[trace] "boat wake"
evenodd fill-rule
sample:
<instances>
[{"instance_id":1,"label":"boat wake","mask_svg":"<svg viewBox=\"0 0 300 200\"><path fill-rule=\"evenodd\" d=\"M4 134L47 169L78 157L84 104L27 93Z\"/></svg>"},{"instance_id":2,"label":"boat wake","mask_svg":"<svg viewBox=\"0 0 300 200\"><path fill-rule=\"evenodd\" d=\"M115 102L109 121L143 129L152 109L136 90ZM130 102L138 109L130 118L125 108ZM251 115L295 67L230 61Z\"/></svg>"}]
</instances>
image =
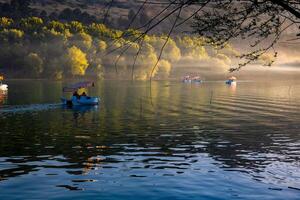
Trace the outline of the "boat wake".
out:
<instances>
[{"instance_id":1,"label":"boat wake","mask_svg":"<svg viewBox=\"0 0 300 200\"><path fill-rule=\"evenodd\" d=\"M0 114L10 113L14 114L15 113L34 112L36 112L40 111L56 109L62 106L62 104L61 103L58 103L54 104L40 104L22 105L6 106L0 107Z\"/></svg>"}]
</instances>

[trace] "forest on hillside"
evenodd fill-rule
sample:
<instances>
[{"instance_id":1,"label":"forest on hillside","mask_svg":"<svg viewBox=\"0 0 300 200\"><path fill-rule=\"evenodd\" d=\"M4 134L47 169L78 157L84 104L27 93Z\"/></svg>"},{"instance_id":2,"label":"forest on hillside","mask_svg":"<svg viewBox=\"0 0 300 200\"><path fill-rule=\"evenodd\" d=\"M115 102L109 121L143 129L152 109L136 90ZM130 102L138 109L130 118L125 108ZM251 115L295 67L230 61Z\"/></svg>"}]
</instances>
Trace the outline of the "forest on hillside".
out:
<instances>
[{"instance_id":1,"label":"forest on hillside","mask_svg":"<svg viewBox=\"0 0 300 200\"><path fill-rule=\"evenodd\" d=\"M26 17L31 17L33 16L41 18L46 22L48 21L55 20L66 22L79 21L84 24L99 23L106 23L111 28L124 29L130 22L135 13L139 7L139 3L130 2L119 0L114 2L110 7L111 10L114 10L114 14L107 12L108 5L108 1L80 0L67 0L69 1L61 0L0 0L0 17L8 17L14 19L18 19ZM134 22L133 27L146 23L151 17L151 13L145 9L139 13L142 13L138 20Z\"/></svg>"},{"instance_id":2,"label":"forest on hillside","mask_svg":"<svg viewBox=\"0 0 300 200\"><path fill-rule=\"evenodd\" d=\"M13 0L0 3L0 72L11 78L43 78L58 79L79 77L110 78L145 80L152 76L157 79L164 79L169 78L175 66L198 67L204 72L226 73L240 53L228 43L221 49L205 38L189 34L177 34L170 38L163 34L144 34L143 30L129 29L128 23L135 15L134 11L130 10L127 21L122 22L123 26L117 29L107 25L101 20L77 7L73 9L67 8L63 9L59 12L48 13L32 6L38 2L30 0ZM268 55L263 55L258 62L268 63L272 61ZM148 20L146 14L142 20ZM42 1L38 4L42 4L47 2ZM141 24L146 23L140 20ZM61 1L65 5L67 2Z\"/></svg>"},{"instance_id":3,"label":"forest on hillside","mask_svg":"<svg viewBox=\"0 0 300 200\"><path fill-rule=\"evenodd\" d=\"M0 41L1 45L0 54L0 70L8 76L18 78L45 78L58 79L79 77L83 76L97 78L114 78L144 80L150 77L151 70L157 61L161 49L166 39L166 35L144 35L142 44L135 40L143 34L136 30L131 29L124 31L107 28L104 24L96 23L85 25L77 21L66 22L54 21L45 22L42 18L36 17L29 17L16 20L2 16L0 19ZM221 50L208 45L208 41L204 38L183 35L170 38L164 50L158 65L153 74L155 78L160 79L168 78L173 66L181 62L197 62L212 66L221 70L227 70L232 58L236 57L238 53L229 45ZM126 46L126 51L123 51L123 46Z\"/></svg>"}]
</instances>

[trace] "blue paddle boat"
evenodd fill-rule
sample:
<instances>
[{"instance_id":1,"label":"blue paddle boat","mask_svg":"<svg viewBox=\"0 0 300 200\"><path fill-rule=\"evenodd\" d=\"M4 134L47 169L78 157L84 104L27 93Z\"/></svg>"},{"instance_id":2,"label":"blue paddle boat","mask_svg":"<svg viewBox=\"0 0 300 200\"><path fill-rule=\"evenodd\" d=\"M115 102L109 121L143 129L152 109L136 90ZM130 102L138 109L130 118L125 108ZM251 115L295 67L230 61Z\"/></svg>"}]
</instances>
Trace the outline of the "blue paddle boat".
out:
<instances>
[{"instance_id":1,"label":"blue paddle boat","mask_svg":"<svg viewBox=\"0 0 300 200\"><path fill-rule=\"evenodd\" d=\"M88 96L84 93L81 95L78 94L78 90L84 88L94 87L94 83L92 82L86 81L88 82L80 82L70 86L62 88L64 93L71 92L73 93L73 95L70 100L64 97L61 98L63 105L72 106L94 105L98 105L100 101L100 98L98 97L92 97Z\"/></svg>"}]
</instances>

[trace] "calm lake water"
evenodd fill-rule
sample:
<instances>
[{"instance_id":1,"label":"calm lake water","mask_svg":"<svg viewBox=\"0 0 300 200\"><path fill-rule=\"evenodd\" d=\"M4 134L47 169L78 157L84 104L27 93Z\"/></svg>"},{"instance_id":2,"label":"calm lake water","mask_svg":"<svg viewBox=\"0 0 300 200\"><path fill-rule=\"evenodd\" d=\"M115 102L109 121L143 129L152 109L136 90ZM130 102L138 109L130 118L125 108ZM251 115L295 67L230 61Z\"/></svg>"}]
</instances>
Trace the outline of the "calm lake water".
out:
<instances>
[{"instance_id":1,"label":"calm lake water","mask_svg":"<svg viewBox=\"0 0 300 200\"><path fill-rule=\"evenodd\" d=\"M225 86L224 82L208 82L201 84L186 84L179 82L153 82L150 91L149 82L106 81L96 83L96 87L90 89L89 94L101 96L101 104L96 107L80 107L68 109L61 106L59 100L64 83L47 81L8 81L9 87L7 97L1 95L0 101L5 103L0 108L0 199L124 199L173 199L188 200L213 199L300 199L300 82L239 82L236 87Z\"/></svg>"}]
</instances>

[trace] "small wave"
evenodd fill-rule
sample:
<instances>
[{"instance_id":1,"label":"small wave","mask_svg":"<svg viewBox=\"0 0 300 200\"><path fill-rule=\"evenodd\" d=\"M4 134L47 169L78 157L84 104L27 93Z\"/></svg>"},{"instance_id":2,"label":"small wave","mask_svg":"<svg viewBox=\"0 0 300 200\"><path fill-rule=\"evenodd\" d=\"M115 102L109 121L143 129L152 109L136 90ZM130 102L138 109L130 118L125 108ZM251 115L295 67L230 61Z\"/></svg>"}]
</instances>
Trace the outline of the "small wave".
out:
<instances>
[{"instance_id":1,"label":"small wave","mask_svg":"<svg viewBox=\"0 0 300 200\"><path fill-rule=\"evenodd\" d=\"M23 105L11 106L7 106L0 108L0 114L13 113L13 114L16 113L33 112L40 111L55 109L62 105L61 103L57 103L55 104L39 104Z\"/></svg>"}]
</instances>

